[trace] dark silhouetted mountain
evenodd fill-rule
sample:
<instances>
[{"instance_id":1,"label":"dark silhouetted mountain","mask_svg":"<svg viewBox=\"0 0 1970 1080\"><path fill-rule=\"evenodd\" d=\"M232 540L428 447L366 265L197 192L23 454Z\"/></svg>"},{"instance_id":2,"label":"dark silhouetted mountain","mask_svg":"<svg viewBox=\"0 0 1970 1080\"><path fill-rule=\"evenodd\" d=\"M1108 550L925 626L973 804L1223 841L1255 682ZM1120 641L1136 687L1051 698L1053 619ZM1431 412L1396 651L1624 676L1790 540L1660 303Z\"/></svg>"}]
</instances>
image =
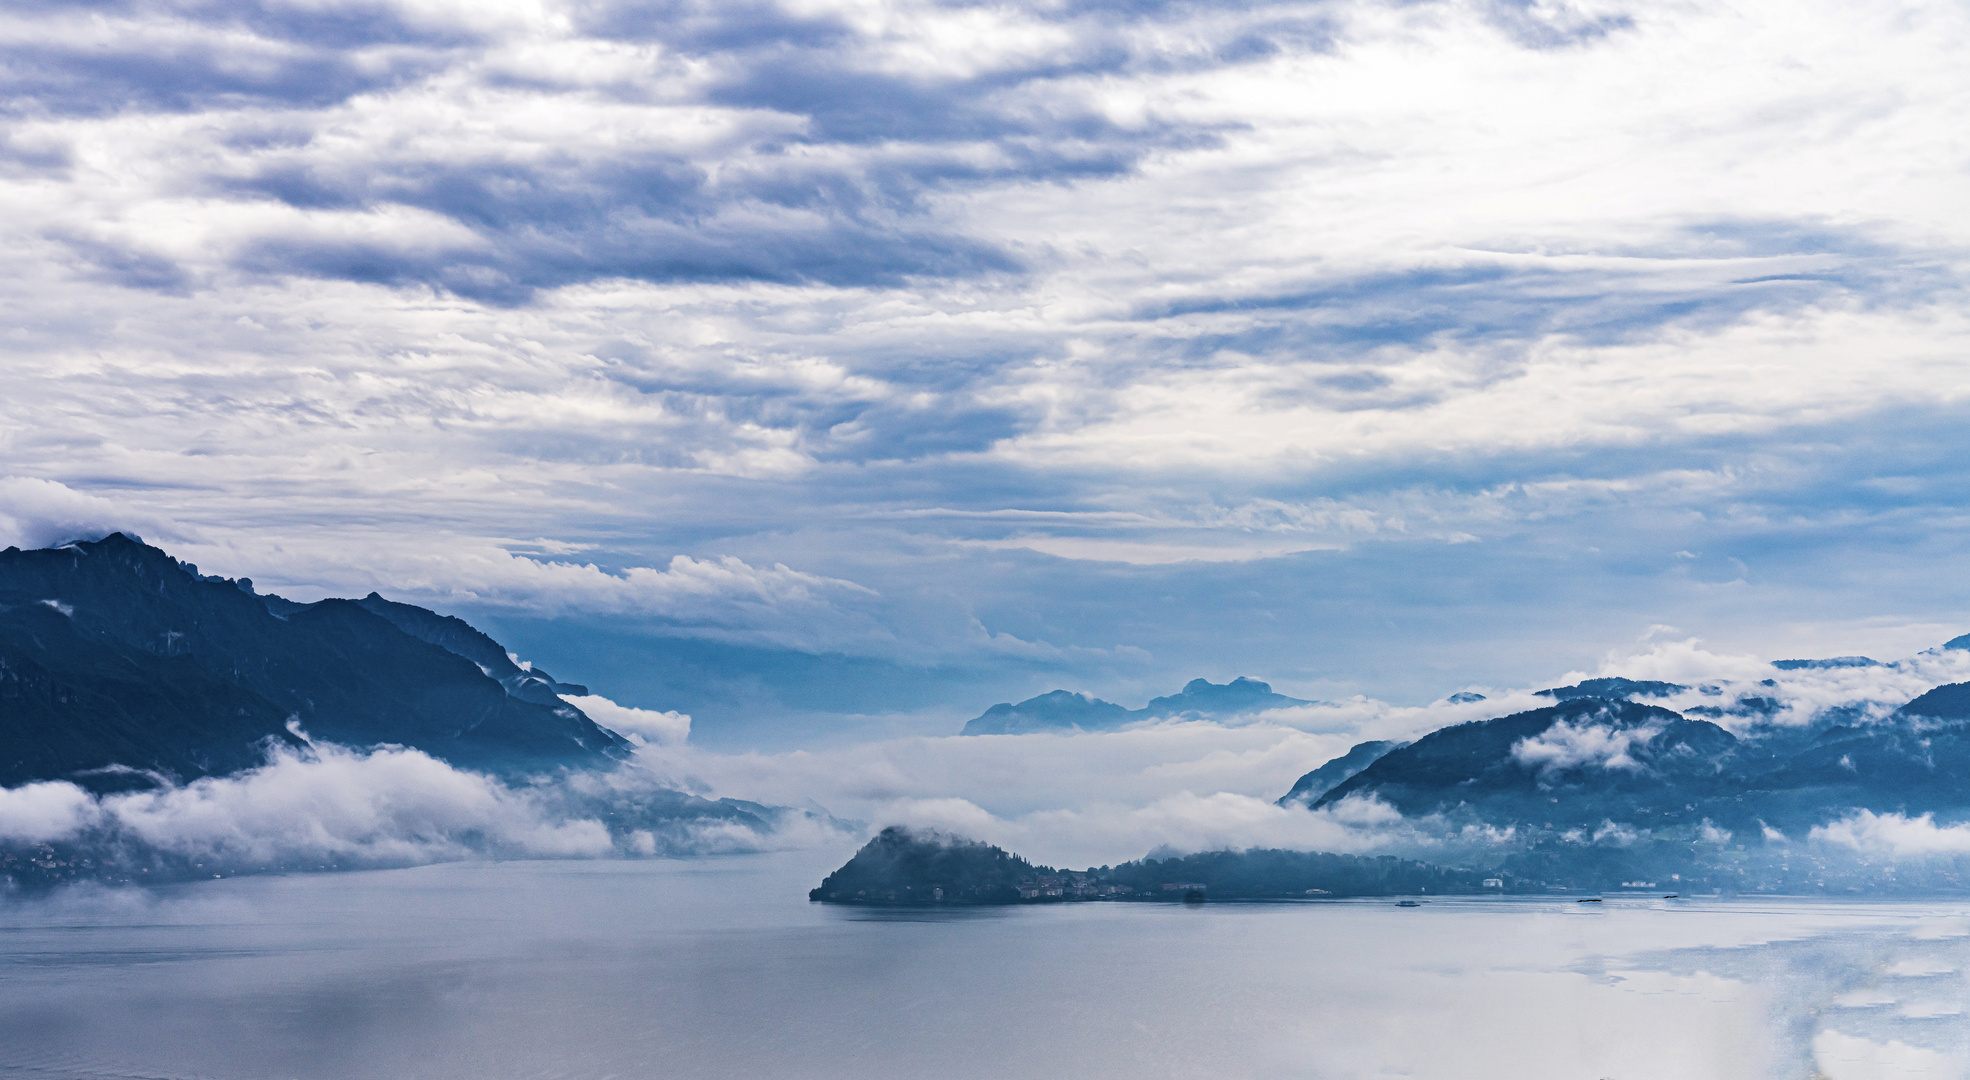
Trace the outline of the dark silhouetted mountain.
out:
<instances>
[{"instance_id":1,"label":"dark silhouetted mountain","mask_svg":"<svg viewBox=\"0 0 1970 1080\"><path fill-rule=\"evenodd\" d=\"M1690 687L1660 681L1632 680L1616 677L1590 679L1571 686L1545 689L1536 692L1537 696L1551 697L1560 700L1588 698L1623 699L1637 697L1663 698L1687 691Z\"/></svg>"},{"instance_id":2,"label":"dark silhouetted mountain","mask_svg":"<svg viewBox=\"0 0 1970 1080\"><path fill-rule=\"evenodd\" d=\"M811 901L869 905L1001 904L1101 900L1174 901L1201 899L1306 899L1311 897L1467 894L1481 892L1483 875L1475 871L1448 869L1388 856L1373 857L1279 850L1223 851L1159 859L1155 857L1087 871L1064 871L1032 864L997 847L960 837L890 826L808 894Z\"/></svg>"},{"instance_id":3,"label":"dark silhouetted mountain","mask_svg":"<svg viewBox=\"0 0 1970 1080\"><path fill-rule=\"evenodd\" d=\"M1773 661L1772 667L1781 670L1860 668L1882 666L1879 662L1865 656L1842 656L1822 659L1793 659Z\"/></svg>"},{"instance_id":4,"label":"dark silhouetted mountain","mask_svg":"<svg viewBox=\"0 0 1970 1080\"><path fill-rule=\"evenodd\" d=\"M1138 717L1122 706L1084 695L1063 690L1056 690L1016 704L1001 703L993 706L980 716L968 722L961 733L967 735L1014 734L1044 731L1102 730L1116 727Z\"/></svg>"},{"instance_id":5,"label":"dark silhouetted mountain","mask_svg":"<svg viewBox=\"0 0 1970 1080\"><path fill-rule=\"evenodd\" d=\"M1926 718L1936 720L1955 720L1970 719L1970 683L1956 683L1936 687L1912 700L1899 709L1897 715L1906 718Z\"/></svg>"},{"instance_id":6,"label":"dark silhouetted mountain","mask_svg":"<svg viewBox=\"0 0 1970 1080\"><path fill-rule=\"evenodd\" d=\"M1267 683L1239 676L1226 685L1213 684L1202 678L1192 680L1177 694L1152 699L1141 713L1149 717L1196 716L1201 717L1231 716L1313 704L1308 701L1274 693Z\"/></svg>"},{"instance_id":7,"label":"dark silhouetted mountain","mask_svg":"<svg viewBox=\"0 0 1970 1080\"><path fill-rule=\"evenodd\" d=\"M1412 818L1440 815L1446 822L1541 830L1598 832L1613 827L1658 832L1705 823L1756 839L1769 827L1795 835L1859 808L1879 813L1961 815L1970 805L1970 682L1936 687L1882 720L1803 727L1752 724L1743 740L1705 720L1626 700L1572 697L1552 707L1444 728L1385 755L1305 804L1317 810L1356 796L1377 798ZM1780 710L1774 699L1744 698L1732 710L1756 721Z\"/></svg>"},{"instance_id":8,"label":"dark silhouetted mountain","mask_svg":"<svg viewBox=\"0 0 1970 1080\"><path fill-rule=\"evenodd\" d=\"M51 604L9 603L0 612L0 783L11 786L38 779L68 778L102 790L147 784L124 770L156 770L184 777L229 772L258 763L264 755L260 739L299 743L283 726L289 713L254 692L183 657L162 656L108 642L78 629L73 620Z\"/></svg>"},{"instance_id":9,"label":"dark silhouetted mountain","mask_svg":"<svg viewBox=\"0 0 1970 1080\"><path fill-rule=\"evenodd\" d=\"M1787 747L1760 773L1744 777L1747 800L1755 800L1774 822L1811 823L1825 807L1850 807L1907 814L1938 813L1955 816L1970 805L1970 682L1938 686L1906 704L1885 721L1837 725L1815 732L1804 747Z\"/></svg>"},{"instance_id":10,"label":"dark silhouetted mountain","mask_svg":"<svg viewBox=\"0 0 1970 1080\"><path fill-rule=\"evenodd\" d=\"M1015 734L1048 731L1096 731L1113 729L1134 721L1171 717L1220 718L1313 703L1273 693L1269 684L1240 676L1227 684L1213 684L1202 678L1192 680L1177 694L1155 698L1143 709L1129 710L1119 705L1065 690L1055 690L1016 704L999 703L964 725L963 735Z\"/></svg>"},{"instance_id":11,"label":"dark silhouetted mountain","mask_svg":"<svg viewBox=\"0 0 1970 1080\"><path fill-rule=\"evenodd\" d=\"M1942 647L1947 650L1970 650L1970 634L1965 634L1952 639L1944 643Z\"/></svg>"},{"instance_id":12,"label":"dark silhouetted mountain","mask_svg":"<svg viewBox=\"0 0 1970 1080\"><path fill-rule=\"evenodd\" d=\"M983 904L1014 903L1020 899L1019 883L1053 871L1032 864L993 845L940 833L889 826L808 894L811 901L876 904L913 903Z\"/></svg>"},{"instance_id":13,"label":"dark silhouetted mountain","mask_svg":"<svg viewBox=\"0 0 1970 1080\"><path fill-rule=\"evenodd\" d=\"M139 783L129 770L161 772L180 779L228 772L259 762L267 739L295 744L298 734L358 746L392 743L415 747L464 767L514 772L606 763L627 753L627 743L523 676L498 646L463 622L377 598L299 604L254 594L249 583L202 576L154 547L114 533L103 540L29 552L11 548L0 554L0 784L67 777L100 789Z\"/></svg>"},{"instance_id":14,"label":"dark silhouetted mountain","mask_svg":"<svg viewBox=\"0 0 1970 1080\"><path fill-rule=\"evenodd\" d=\"M1311 803L1316 810L1351 797L1375 796L1409 816L1472 817L1494 825L1553 822L1571 825L1634 820L1637 816L1680 815L1688 802L1730 797L1740 791L1728 770L1739 740L1720 727L1655 706L1600 698L1574 698L1548 708L1442 728L1385 755Z\"/></svg>"},{"instance_id":15,"label":"dark silhouetted mountain","mask_svg":"<svg viewBox=\"0 0 1970 1080\"><path fill-rule=\"evenodd\" d=\"M1391 751L1407 746L1407 742L1389 741L1365 741L1354 746L1345 754L1329 761L1300 777L1289 792L1277 801L1277 805L1307 805L1328 791L1354 776Z\"/></svg>"},{"instance_id":16,"label":"dark silhouetted mountain","mask_svg":"<svg viewBox=\"0 0 1970 1080\"><path fill-rule=\"evenodd\" d=\"M1474 692L1465 691L1449 695L1445 700L1452 704L1464 704L1480 702L1487 700L1486 695Z\"/></svg>"}]
</instances>

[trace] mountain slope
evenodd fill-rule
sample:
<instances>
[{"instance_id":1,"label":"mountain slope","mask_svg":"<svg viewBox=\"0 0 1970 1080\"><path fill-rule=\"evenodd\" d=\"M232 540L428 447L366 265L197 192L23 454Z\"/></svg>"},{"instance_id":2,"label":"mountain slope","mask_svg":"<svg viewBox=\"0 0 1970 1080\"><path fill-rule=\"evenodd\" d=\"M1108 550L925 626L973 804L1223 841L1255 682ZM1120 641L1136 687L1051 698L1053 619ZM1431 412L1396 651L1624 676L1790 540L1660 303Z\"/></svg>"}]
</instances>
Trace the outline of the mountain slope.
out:
<instances>
[{"instance_id":1,"label":"mountain slope","mask_svg":"<svg viewBox=\"0 0 1970 1080\"><path fill-rule=\"evenodd\" d=\"M497 681L514 697L541 704L559 705L559 695L588 696L587 686L559 682L537 667L521 668L500 644L462 619L437 614L421 607L387 600L374 591L354 604L389 622L402 632L472 661L487 675Z\"/></svg>"},{"instance_id":2,"label":"mountain slope","mask_svg":"<svg viewBox=\"0 0 1970 1080\"><path fill-rule=\"evenodd\" d=\"M1729 797L1739 791L1730 770L1739 740L1714 723L1688 719L1668 709L1626 701L1581 697L1548 708L1443 728L1389 753L1310 803L1315 810L1351 797L1377 797L1409 816L1469 817L1497 825L1526 823L1594 826L1606 821L1675 821L1695 811L1688 804Z\"/></svg>"},{"instance_id":3,"label":"mountain slope","mask_svg":"<svg viewBox=\"0 0 1970 1080\"><path fill-rule=\"evenodd\" d=\"M299 743L283 726L287 713L256 693L204 669L187 657L165 657L81 633L67 616L51 606L37 603L0 610L0 783L10 786L36 779L72 778L102 790L144 783L119 771L100 772L117 766L187 776L229 772L252 765L264 755L256 743L264 739Z\"/></svg>"},{"instance_id":4,"label":"mountain slope","mask_svg":"<svg viewBox=\"0 0 1970 1080\"><path fill-rule=\"evenodd\" d=\"M1288 793L1276 801L1279 806L1306 805L1356 775L1382 757L1409 744L1405 742L1378 740L1358 743L1346 753L1329 761L1301 776Z\"/></svg>"},{"instance_id":5,"label":"mountain slope","mask_svg":"<svg viewBox=\"0 0 1970 1080\"><path fill-rule=\"evenodd\" d=\"M509 688L465 656L412 634L368 608L388 601L329 600L303 605L253 594L249 583L205 577L156 548L114 533L100 541L42 550L0 552L0 784L68 777L101 788L129 783L128 775L103 769L159 770L181 779L230 771L258 761L264 740L295 741L289 721L311 737L360 746L388 742L417 747L460 766L507 771L603 764L626 753L626 742L523 678ZM390 605L385 613L408 622L407 605Z\"/></svg>"},{"instance_id":6,"label":"mountain slope","mask_svg":"<svg viewBox=\"0 0 1970 1080\"><path fill-rule=\"evenodd\" d=\"M1970 805L1970 682L1936 687L1882 720L1815 728L1750 727L1742 739L1709 722L1622 698L1566 697L1552 707L1440 729L1388 753L1309 801L1297 785L1282 802L1327 808L1349 798L1375 798L1411 817L1437 815L1453 823L1596 832L1613 824L1647 830L1710 823L1755 838L1771 827L1792 835L1854 810L1958 818ZM1301 784L1318 786L1318 769Z\"/></svg>"}]
</instances>

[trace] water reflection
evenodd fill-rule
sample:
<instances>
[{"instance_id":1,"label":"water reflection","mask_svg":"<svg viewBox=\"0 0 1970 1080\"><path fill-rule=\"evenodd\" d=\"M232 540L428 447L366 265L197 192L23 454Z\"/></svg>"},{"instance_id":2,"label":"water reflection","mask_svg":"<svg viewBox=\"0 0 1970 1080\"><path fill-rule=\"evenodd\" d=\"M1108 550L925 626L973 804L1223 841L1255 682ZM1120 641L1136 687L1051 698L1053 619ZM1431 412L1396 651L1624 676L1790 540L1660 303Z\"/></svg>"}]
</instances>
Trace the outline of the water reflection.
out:
<instances>
[{"instance_id":1,"label":"water reflection","mask_svg":"<svg viewBox=\"0 0 1970 1080\"><path fill-rule=\"evenodd\" d=\"M999 919L1018 916L1020 909L1002 907L930 906L916 906L885 908L841 907L829 905L821 909L831 918L853 922L900 923L939 923Z\"/></svg>"}]
</instances>

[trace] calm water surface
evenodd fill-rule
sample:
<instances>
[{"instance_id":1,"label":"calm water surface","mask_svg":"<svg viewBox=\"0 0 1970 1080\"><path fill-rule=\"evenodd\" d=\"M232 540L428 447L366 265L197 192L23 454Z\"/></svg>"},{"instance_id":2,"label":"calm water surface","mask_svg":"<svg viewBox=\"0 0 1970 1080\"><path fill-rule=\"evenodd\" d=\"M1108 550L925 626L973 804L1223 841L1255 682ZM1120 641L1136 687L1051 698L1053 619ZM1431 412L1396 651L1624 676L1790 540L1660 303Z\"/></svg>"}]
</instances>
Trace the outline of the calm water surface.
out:
<instances>
[{"instance_id":1,"label":"calm water surface","mask_svg":"<svg viewBox=\"0 0 1970 1080\"><path fill-rule=\"evenodd\" d=\"M803 893L844 855L831 852L672 862L468 864L384 872L217 881L155 893L82 894L52 902L0 904L0 1077L403 1078L1105 1078L1741 1078L1964 1077L1970 1053L1964 1018L1970 925L1962 903L1835 903L1812 901L1439 901L1407 910L1385 902L1201 906L1098 904L902 916L808 905Z\"/></svg>"}]
</instances>

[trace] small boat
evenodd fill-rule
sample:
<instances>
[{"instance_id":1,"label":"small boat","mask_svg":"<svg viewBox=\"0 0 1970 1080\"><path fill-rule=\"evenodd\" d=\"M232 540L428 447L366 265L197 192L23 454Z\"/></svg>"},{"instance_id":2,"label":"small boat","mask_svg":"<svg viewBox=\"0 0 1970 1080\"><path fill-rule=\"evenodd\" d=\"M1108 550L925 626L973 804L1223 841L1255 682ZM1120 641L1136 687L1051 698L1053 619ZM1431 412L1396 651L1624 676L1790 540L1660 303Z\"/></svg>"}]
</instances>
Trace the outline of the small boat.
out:
<instances>
[{"instance_id":1,"label":"small boat","mask_svg":"<svg viewBox=\"0 0 1970 1080\"><path fill-rule=\"evenodd\" d=\"M1402 900L1397 903L1397 907L1413 908L1422 906L1420 902L1413 900Z\"/></svg>"},{"instance_id":2,"label":"small boat","mask_svg":"<svg viewBox=\"0 0 1970 1080\"><path fill-rule=\"evenodd\" d=\"M1679 898L1679 894L1675 893L1669 893L1664 896L1664 899L1674 899Z\"/></svg>"},{"instance_id":3,"label":"small boat","mask_svg":"<svg viewBox=\"0 0 1970 1080\"><path fill-rule=\"evenodd\" d=\"M1604 899L1597 897L1593 898L1586 898L1575 901L1578 903L1585 904L1591 903L1594 904L1602 903Z\"/></svg>"}]
</instances>

